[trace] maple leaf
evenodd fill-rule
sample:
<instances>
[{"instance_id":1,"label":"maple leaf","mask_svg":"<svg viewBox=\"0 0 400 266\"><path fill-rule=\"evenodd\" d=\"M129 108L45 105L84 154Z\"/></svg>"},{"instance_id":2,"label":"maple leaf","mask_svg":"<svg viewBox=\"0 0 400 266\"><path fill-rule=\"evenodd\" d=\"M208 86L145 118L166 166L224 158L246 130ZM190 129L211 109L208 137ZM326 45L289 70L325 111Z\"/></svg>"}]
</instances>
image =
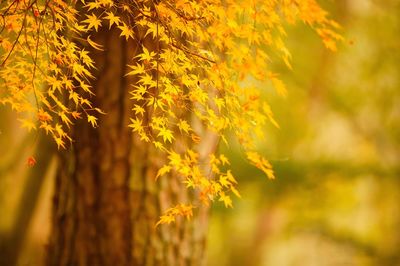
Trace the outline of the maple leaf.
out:
<instances>
[{"instance_id":1,"label":"maple leaf","mask_svg":"<svg viewBox=\"0 0 400 266\"><path fill-rule=\"evenodd\" d=\"M119 17L117 16L112 12L106 12L107 16L104 17L104 18L109 20L109 28L110 30L112 26L114 23L117 27L119 25L121 21Z\"/></svg>"},{"instance_id":2,"label":"maple leaf","mask_svg":"<svg viewBox=\"0 0 400 266\"><path fill-rule=\"evenodd\" d=\"M93 128L97 127L97 118L94 116L88 114L87 116L87 120L90 124L91 122L92 127L95 127Z\"/></svg>"},{"instance_id":3,"label":"maple leaf","mask_svg":"<svg viewBox=\"0 0 400 266\"><path fill-rule=\"evenodd\" d=\"M97 113L101 114L106 115L106 112L105 112L99 108L95 107L94 109Z\"/></svg>"},{"instance_id":4,"label":"maple leaf","mask_svg":"<svg viewBox=\"0 0 400 266\"><path fill-rule=\"evenodd\" d=\"M33 129L36 129L36 125L31 121L26 119L18 119L21 123L22 121L22 123L21 127L23 128L27 128L29 132Z\"/></svg>"},{"instance_id":5,"label":"maple leaf","mask_svg":"<svg viewBox=\"0 0 400 266\"><path fill-rule=\"evenodd\" d=\"M88 24L87 29L88 30L92 29L90 28L95 28L96 33L98 30L98 28L101 24L101 20L93 13L89 15L86 15L87 19L82 21L83 23L87 23Z\"/></svg>"},{"instance_id":6,"label":"maple leaf","mask_svg":"<svg viewBox=\"0 0 400 266\"><path fill-rule=\"evenodd\" d=\"M66 112L62 112L58 115L62 118L61 119L67 126L68 127L73 124L71 120L69 119L65 113Z\"/></svg>"},{"instance_id":7,"label":"maple leaf","mask_svg":"<svg viewBox=\"0 0 400 266\"><path fill-rule=\"evenodd\" d=\"M219 201L222 201L224 203L225 207L228 207L233 208L232 201L230 197L226 195L224 194L226 193L221 192L220 195Z\"/></svg>"},{"instance_id":8,"label":"maple leaf","mask_svg":"<svg viewBox=\"0 0 400 266\"><path fill-rule=\"evenodd\" d=\"M51 121L52 119L52 118L49 113L43 110L44 109L39 109L38 113L37 114L39 120L43 122Z\"/></svg>"},{"instance_id":9,"label":"maple leaf","mask_svg":"<svg viewBox=\"0 0 400 266\"><path fill-rule=\"evenodd\" d=\"M134 119L131 118L130 121L131 119L131 124L130 124L127 126L133 129L133 131L142 131L143 129L142 122L138 118Z\"/></svg>"},{"instance_id":10,"label":"maple leaf","mask_svg":"<svg viewBox=\"0 0 400 266\"><path fill-rule=\"evenodd\" d=\"M192 133L191 136L192 141L196 143L200 143L201 139L200 137L195 134Z\"/></svg>"},{"instance_id":11,"label":"maple leaf","mask_svg":"<svg viewBox=\"0 0 400 266\"><path fill-rule=\"evenodd\" d=\"M143 46L142 48L143 50L144 51L137 56L135 57L138 57L140 61L152 61L154 56L156 55L156 53L152 51L153 52L149 52L149 50L145 47Z\"/></svg>"},{"instance_id":12,"label":"maple leaf","mask_svg":"<svg viewBox=\"0 0 400 266\"><path fill-rule=\"evenodd\" d=\"M124 36L126 39L127 41L130 38L134 39L133 38L133 30L128 26L124 23L122 23L122 25L117 27L121 30L120 36Z\"/></svg>"},{"instance_id":13,"label":"maple leaf","mask_svg":"<svg viewBox=\"0 0 400 266\"><path fill-rule=\"evenodd\" d=\"M231 183L229 181L227 177L228 176L222 175L219 177L219 182L222 186L227 187L229 187Z\"/></svg>"},{"instance_id":14,"label":"maple leaf","mask_svg":"<svg viewBox=\"0 0 400 266\"><path fill-rule=\"evenodd\" d=\"M145 111L145 109L139 105L135 104L133 109L132 109L135 113L136 114L144 115Z\"/></svg>"},{"instance_id":15,"label":"maple leaf","mask_svg":"<svg viewBox=\"0 0 400 266\"><path fill-rule=\"evenodd\" d=\"M158 178L159 177L166 174L166 173L171 172L169 171L173 168L172 167L168 165L164 165L163 167L159 169L156 176L156 181Z\"/></svg>"},{"instance_id":16,"label":"maple leaf","mask_svg":"<svg viewBox=\"0 0 400 266\"><path fill-rule=\"evenodd\" d=\"M158 141L153 141L154 146L159 149L165 151L166 151L166 149L162 143Z\"/></svg>"},{"instance_id":17,"label":"maple leaf","mask_svg":"<svg viewBox=\"0 0 400 266\"><path fill-rule=\"evenodd\" d=\"M36 165L36 161L34 157L33 156L29 156L31 157L28 157L27 161L27 165L30 167L32 167Z\"/></svg>"},{"instance_id":18,"label":"maple leaf","mask_svg":"<svg viewBox=\"0 0 400 266\"><path fill-rule=\"evenodd\" d=\"M226 165L224 164L230 165L230 163L228 159L225 155L221 154L219 157L220 161L221 161L222 165Z\"/></svg>"},{"instance_id":19,"label":"maple leaf","mask_svg":"<svg viewBox=\"0 0 400 266\"><path fill-rule=\"evenodd\" d=\"M169 154L168 158L169 160L170 165L174 166L175 167L179 168L179 165L180 167L182 161L181 156L177 153L173 151L170 151Z\"/></svg>"},{"instance_id":20,"label":"maple leaf","mask_svg":"<svg viewBox=\"0 0 400 266\"><path fill-rule=\"evenodd\" d=\"M78 111L74 111L71 113L72 117L74 117L76 119L80 119L81 117L81 113L77 112Z\"/></svg>"},{"instance_id":21,"label":"maple leaf","mask_svg":"<svg viewBox=\"0 0 400 266\"><path fill-rule=\"evenodd\" d=\"M273 179L275 178L274 173L272 169L272 165L264 158L257 153L258 152L249 151L247 152L246 153L247 157L251 163L261 170L267 175L269 179Z\"/></svg>"},{"instance_id":22,"label":"maple leaf","mask_svg":"<svg viewBox=\"0 0 400 266\"><path fill-rule=\"evenodd\" d=\"M65 149L65 143L62 139L61 137L56 137L54 138L58 148L59 150L61 146L63 148Z\"/></svg>"},{"instance_id":23,"label":"maple leaf","mask_svg":"<svg viewBox=\"0 0 400 266\"><path fill-rule=\"evenodd\" d=\"M46 122L42 122L40 126L40 128L44 129L46 132L46 134L50 133L48 132L53 133L54 129L51 125Z\"/></svg>"},{"instance_id":24,"label":"maple leaf","mask_svg":"<svg viewBox=\"0 0 400 266\"><path fill-rule=\"evenodd\" d=\"M187 121L186 120L182 120L182 118L177 125L180 130L186 133L190 133L188 132L192 129L191 128Z\"/></svg>"},{"instance_id":25,"label":"maple leaf","mask_svg":"<svg viewBox=\"0 0 400 266\"><path fill-rule=\"evenodd\" d=\"M160 128L160 133L159 131L158 136L162 136L164 142L172 142L173 138L174 139L172 131L166 128Z\"/></svg>"},{"instance_id":26,"label":"maple leaf","mask_svg":"<svg viewBox=\"0 0 400 266\"><path fill-rule=\"evenodd\" d=\"M156 227L161 224L169 224L173 222L175 222L176 218L174 217L178 216L182 216L189 220L190 220L193 215L193 206L190 204L179 204L174 207L167 209L164 214L160 217L159 221L156 223L155 227Z\"/></svg>"},{"instance_id":27,"label":"maple leaf","mask_svg":"<svg viewBox=\"0 0 400 266\"><path fill-rule=\"evenodd\" d=\"M128 65L132 70L125 75L136 75L145 73L145 68L143 64L136 63L138 64L134 65Z\"/></svg>"},{"instance_id":28,"label":"maple leaf","mask_svg":"<svg viewBox=\"0 0 400 266\"><path fill-rule=\"evenodd\" d=\"M194 179L188 178L182 182L187 185L185 186L188 188L193 188L193 190L196 186L193 180Z\"/></svg>"},{"instance_id":29,"label":"maple leaf","mask_svg":"<svg viewBox=\"0 0 400 266\"><path fill-rule=\"evenodd\" d=\"M287 95L287 90L283 82L278 78L276 74L270 73L269 76L275 88L279 95L286 97Z\"/></svg>"},{"instance_id":30,"label":"maple leaf","mask_svg":"<svg viewBox=\"0 0 400 266\"><path fill-rule=\"evenodd\" d=\"M86 39L90 46L99 51L104 51L103 46L99 44L96 43L90 39L90 35L86 38L88 39Z\"/></svg>"},{"instance_id":31,"label":"maple leaf","mask_svg":"<svg viewBox=\"0 0 400 266\"><path fill-rule=\"evenodd\" d=\"M159 226L161 224L169 224L173 222L175 222L175 216L171 215L162 215L159 220L156 224L155 227Z\"/></svg>"},{"instance_id":32,"label":"maple leaf","mask_svg":"<svg viewBox=\"0 0 400 266\"><path fill-rule=\"evenodd\" d=\"M89 11L93 9L97 9L101 7L101 3L97 1L94 1L90 2L84 6L88 8L88 12Z\"/></svg>"}]
</instances>

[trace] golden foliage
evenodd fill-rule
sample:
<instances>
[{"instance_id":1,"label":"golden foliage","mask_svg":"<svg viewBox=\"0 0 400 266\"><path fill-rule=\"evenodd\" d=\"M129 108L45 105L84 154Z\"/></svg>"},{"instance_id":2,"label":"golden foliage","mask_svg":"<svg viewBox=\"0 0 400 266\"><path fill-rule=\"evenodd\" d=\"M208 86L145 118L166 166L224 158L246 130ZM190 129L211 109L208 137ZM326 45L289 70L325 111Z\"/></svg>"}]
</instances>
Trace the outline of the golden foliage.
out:
<instances>
[{"instance_id":1,"label":"golden foliage","mask_svg":"<svg viewBox=\"0 0 400 266\"><path fill-rule=\"evenodd\" d=\"M191 127L193 119L184 114L191 113L209 130L214 132L226 143L225 135L227 131L233 132L245 151L250 162L266 173L269 178L274 178L271 164L255 151L254 138L263 138L262 126L268 121L278 126L267 103L260 99L260 89L255 87L256 81L270 80L279 94L286 95L285 85L269 67L271 53L276 53L290 69L290 54L284 43L285 33L284 25L301 21L311 26L322 39L327 48L336 50L335 42L343 38L334 31L339 27L314 0L206 0L202 1L186 0L157 1L153 0L118 1L106 0L85 0L67 2L60 0L5 0L0 3L1 20L0 59L1 103L10 105L12 109L20 114L22 126L30 130L40 128L52 135L59 148L65 148L71 139L67 132L76 120L85 117L93 127L97 126L97 115L103 113L100 109L93 107L90 98L93 94L90 83L93 78L94 65L89 52L76 42L83 42L97 50L104 50L89 37L103 27L119 29L121 38L140 44L140 53L128 64L130 71L126 74L137 77L138 82L132 85L131 98L134 104L130 127L139 135L141 140L152 144L168 155L168 163L157 173L157 178L171 171L181 175L187 187L199 191L199 201L206 205L215 200L221 201L228 207L233 207L229 193L240 196L235 187L237 183L229 170L225 170L230 163L225 156L212 154L208 163L212 171L206 174L195 150L187 149L183 154L175 150L175 133L185 136L196 144L202 144L202 134ZM180 205L165 212L159 223L170 223L175 215L191 216L192 205ZM145 38L152 40L152 45L146 45Z\"/></svg>"}]
</instances>

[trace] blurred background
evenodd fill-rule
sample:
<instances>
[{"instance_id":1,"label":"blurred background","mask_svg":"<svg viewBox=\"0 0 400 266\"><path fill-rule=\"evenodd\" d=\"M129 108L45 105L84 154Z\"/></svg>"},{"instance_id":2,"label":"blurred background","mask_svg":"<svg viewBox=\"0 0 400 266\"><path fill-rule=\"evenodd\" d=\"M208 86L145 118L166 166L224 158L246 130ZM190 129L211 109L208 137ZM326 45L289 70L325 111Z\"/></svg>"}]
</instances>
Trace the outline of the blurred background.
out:
<instances>
[{"instance_id":1,"label":"blurred background","mask_svg":"<svg viewBox=\"0 0 400 266\"><path fill-rule=\"evenodd\" d=\"M372 265L393 266L400 265L400 57L400 0L325 0L320 2L343 27L342 32L346 39L335 53L327 51L313 31L303 25L289 26L287 44L292 53L292 71L277 62L272 68L279 73L289 89L289 94L285 99L277 95L270 84L263 84L263 90L273 110L281 129L270 126L265 128L267 139L259 141L259 150L274 164L277 180L268 180L261 172L249 165L233 140L229 150L222 146L230 156L233 171L238 179L242 198L234 201L234 209L227 209L219 204L214 205L209 231L208 266L279 266ZM9 109L0 107L0 234L2 241L14 242L22 251L19 261L20 265L37 265L44 256L49 228L52 189L55 163L48 157L49 169L44 175L40 165L35 166L35 175L27 165L27 158L34 154L36 145L43 145L35 140L36 135L19 129L19 123Z\"/></svg>"},{"instance_id":2,"label":"blurred background","mask_svg":"<svg viewBox=\"0 0 400 266\"><path fill-rule=\"evenodd\" d=\"M288 30L288 45L292 55L293 71L288 71L284 65L274 65L276 70L287 85L289 93L286 99L277 96L269 84L265 84L265 92L280 126L279 130L271 126L265 129L267 138L260 142L260 150L273 163L277 179L271 182L259 171L248 165L239 150L231 150L232 165L237 176L242 197L234 202L234 209L214 208L209 237L209 266L229 265L268 266L374 265L387 266L400 265L400 0L342 0L337 1L319 1L342 26L346 40L335 53L326 50L312 31L304 25L290 26Z\"/></svg>"}]
</instances>

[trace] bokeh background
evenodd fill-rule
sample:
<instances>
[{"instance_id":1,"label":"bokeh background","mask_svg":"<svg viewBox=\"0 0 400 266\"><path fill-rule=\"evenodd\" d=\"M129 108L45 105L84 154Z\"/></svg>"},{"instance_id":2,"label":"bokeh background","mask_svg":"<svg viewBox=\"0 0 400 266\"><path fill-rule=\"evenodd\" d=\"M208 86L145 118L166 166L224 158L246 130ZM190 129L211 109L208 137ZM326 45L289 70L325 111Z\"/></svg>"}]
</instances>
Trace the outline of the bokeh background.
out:
<instances>
[{"instance_id":1,"label":"bokeh background","mask_svg":"<svg viewBox=\"0 0 400 266\"><path fill-rule=\"evenodd\" d=\"M285 99L277 95L270 84L262 84L262 90L272 107L280 129L268 125L265 129L267 138L259 141L259 150L273 163L277 178L273 182L247 163L240 149L232 139L230 148L220 147L230 155L233 171L238 179L242 198L234 201L234 209L227 209L218 204L213 207L207 248L209 266L283 266L372 265L393 266L400 265L400 59L400 0L325 0L320 2L343 27L342 33L346 38L335 54L326 50L317 36L305 25L288 26L288 46L292 53L293 70L289 70L282 64L275 62L272 68L280 73L290 92ZM18 122L11 111L2 107L0 111L0 235L2 240L13 241L16 232L25 239L19 246L22 250L19 265L37 265L44 256L49 228L49 220L55 163L50 157L47 162L52 165L45 174L38 164L35 169L40 175L32 175L26 161L38 144L35 135L19 129ZM38 198L34 191L40 191Z\"/></svg>"}]
</instances>

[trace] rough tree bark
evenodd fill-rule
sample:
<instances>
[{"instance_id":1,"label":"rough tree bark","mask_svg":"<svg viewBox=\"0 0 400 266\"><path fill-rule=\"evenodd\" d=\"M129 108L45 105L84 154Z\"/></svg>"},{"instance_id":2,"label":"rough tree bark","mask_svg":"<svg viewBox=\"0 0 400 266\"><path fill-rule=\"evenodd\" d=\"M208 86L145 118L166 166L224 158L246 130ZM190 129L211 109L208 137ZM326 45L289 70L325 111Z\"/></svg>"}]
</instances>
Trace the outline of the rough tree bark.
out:
<instances>
[{"instance_id":1,"label":"rough tree bark","mask_svg":"<svg viewBox=\"0 0 400 266\"><path fill-rule=\"evenodd\" d=\"M134 137L128 127L132 104L129 94L132 78L123 76L126 72L126 66L134 56L137 49L135 42L127 42L119 36L119 32L114 30L105 30L98 33L94 40L104 46L105 52L92 51L97 67L97 77L93 84L95 95L94 103L108 114L99 117L99 127L94 129L86 122L77 122L74 128L74 142L69 152L61 155L59 172L57 176L52 220L53 226L49 247L47 265L115 265L203 265L208 210L203 210L191 221L178 220L176 224L155 228L155 224L163 210L179 202L186 202L190 196L178 177L171 176L155 181L156 172L163 162L163 158L152 148Z\"/></svg>"}]
</instances>

